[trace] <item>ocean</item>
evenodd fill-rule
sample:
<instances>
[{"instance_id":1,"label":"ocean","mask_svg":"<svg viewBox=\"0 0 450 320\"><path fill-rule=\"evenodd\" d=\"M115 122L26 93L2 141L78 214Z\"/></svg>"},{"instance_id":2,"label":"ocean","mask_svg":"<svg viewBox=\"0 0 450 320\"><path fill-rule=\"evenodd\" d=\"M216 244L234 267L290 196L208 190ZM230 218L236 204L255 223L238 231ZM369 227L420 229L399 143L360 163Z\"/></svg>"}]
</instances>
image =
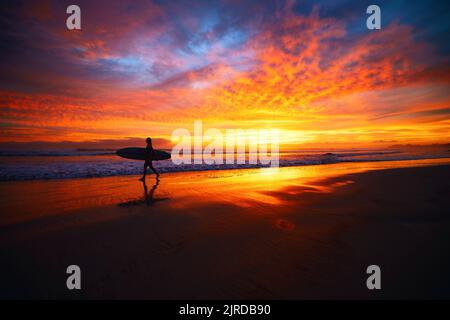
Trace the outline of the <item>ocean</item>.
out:
<instances>
[{"instance_id":1,"label":"ocean","mask_svg":"<svg viewBox=\"0 0 450 320\"><path fill-rule=\"evenodd\" d=\"M64 179L98 177L142 174L143 165L142 161L129 160L118 157L113 149L50 149L48 150L0 150L0 181ZM360 162L427 159L450 158L450 151L448 145L436 147L405 147L381 149L377 150L371 149L364 149L302 150L279 152L279 167L289 166L322 165L343 162ZM225 164L221 165L193 164L174 165L171 160L154 162L154 167L161 173L169 172L250 168L263 167L259 164Z\"/></svg>"}]
</instances>

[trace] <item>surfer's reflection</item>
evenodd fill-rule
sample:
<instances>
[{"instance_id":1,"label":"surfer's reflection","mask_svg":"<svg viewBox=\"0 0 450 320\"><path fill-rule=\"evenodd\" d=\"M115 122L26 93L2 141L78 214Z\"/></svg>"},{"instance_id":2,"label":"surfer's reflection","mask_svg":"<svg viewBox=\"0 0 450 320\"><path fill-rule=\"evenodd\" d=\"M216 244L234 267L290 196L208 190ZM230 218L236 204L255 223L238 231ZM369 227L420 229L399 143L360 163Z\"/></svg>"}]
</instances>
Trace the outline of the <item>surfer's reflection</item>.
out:
<instances>
[{"instance_id":1,"label":"surfer's reflection","mask_svg":"<svg viewBox=\"0 0 450 320\"><path fill-rule=\"evenodd\" d=\"M128 201L118 204L120 206L126 207L130 206L134 206L146 204L147 206L151 206L158 202L162 201L167 200L170 198L168 197L155 197L155 193L160 183L160 179L157 177L155 182L151 188L149 190L147 185L145 181L143 181L144 197L143 199L139 199Z\"/></svg>"},{"instance_id":2,"label":"surfer's reflection","mask_svg":"<svg viewBox=\"0 0 450 320\"><path fill-rule=\"evenodd\" d=\"M156 181L155 183L149 191L147 185L145 181L143 181L144 191L144 198L147 205L148 206L149 206L157 202L166 200L170 199L168 197L160 198L156 198L155 199L154 194L159 185L160 181L159 177L156 177Z\"/></svg>"}]
</instances>

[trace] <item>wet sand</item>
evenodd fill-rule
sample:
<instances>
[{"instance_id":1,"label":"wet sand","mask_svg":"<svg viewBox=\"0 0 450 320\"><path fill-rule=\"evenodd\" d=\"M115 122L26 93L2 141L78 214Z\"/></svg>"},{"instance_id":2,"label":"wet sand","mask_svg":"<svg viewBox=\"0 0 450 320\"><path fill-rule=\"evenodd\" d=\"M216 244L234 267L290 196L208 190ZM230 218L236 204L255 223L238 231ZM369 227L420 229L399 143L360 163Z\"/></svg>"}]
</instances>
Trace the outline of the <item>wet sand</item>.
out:
<instances>
[{"instance_id":1,"label":"wet sand","mask_svg":"<svg viewBox=\"0 0 450 320\"><path fill-rule=\"evenodd\" d=\"M135 176L49 181L0 182L0 298L66 298L217 299L388 298L450 298L450 221L448 211L450 200L450 159L339 164L275 169L237 170L165 174L158 182L151 175L144 186ZM66 267L72 264L80 265L82 272L82 291L66 290ZM382 273L382 290L370 291L366 288L366 267L372 264L380 265Z\"/></svg>"}]
</instances>

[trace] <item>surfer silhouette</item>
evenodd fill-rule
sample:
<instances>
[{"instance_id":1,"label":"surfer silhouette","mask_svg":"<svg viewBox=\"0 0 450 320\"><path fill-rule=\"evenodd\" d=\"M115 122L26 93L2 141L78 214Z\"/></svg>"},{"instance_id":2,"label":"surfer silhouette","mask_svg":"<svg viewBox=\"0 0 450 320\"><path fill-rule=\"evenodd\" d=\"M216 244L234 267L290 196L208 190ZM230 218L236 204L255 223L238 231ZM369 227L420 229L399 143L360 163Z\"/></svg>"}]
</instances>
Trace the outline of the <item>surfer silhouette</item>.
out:
<instances>
[{"instance_id":1,"label":"surfer silhouette","mask_svg":"<svg viewBox=\"0 0 450 320\"><path fill-rule=\"evenodd\" d=\"M154 152L153 146L152 145L152 141L150 137L149 136L146 140L147 145L145 149L146 149L147 157L144 163L144 168L143 177L138 180L145 181L147 169L148 166L156 175L158 179L159 175L159 174L155 169L152 164L152 160Z\"/></svg>"}]
</instances>

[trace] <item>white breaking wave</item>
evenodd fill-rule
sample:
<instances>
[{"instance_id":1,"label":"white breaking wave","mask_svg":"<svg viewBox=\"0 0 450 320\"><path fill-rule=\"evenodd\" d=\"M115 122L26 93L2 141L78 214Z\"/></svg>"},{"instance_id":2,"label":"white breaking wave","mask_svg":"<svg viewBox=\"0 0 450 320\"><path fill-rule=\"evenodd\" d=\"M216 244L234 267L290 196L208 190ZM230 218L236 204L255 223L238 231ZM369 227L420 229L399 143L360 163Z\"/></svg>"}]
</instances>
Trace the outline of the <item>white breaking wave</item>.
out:
<instances>
[{"instance_id":1,"label":"white breaking wave","mask_svg":"<svg viewBox=\"0 0 450 320\"><path fill-rule=\"evenodd\" d=\"M0 181L84 178L142 174L143 162L124 159L116 156L112 150L84 150L37 151L0 151ZM403 160L446 158L450 157L450 152L445 150L429 152L390 150L346 150L327 152L310 150L308 151L292 151L280 154L279 162L280 167L329 164L343 162L357 162ZM234 164L212 165L201 164L201 165L194 164L174 165L171 160L154 162L155 168L161 172L198 171L265 167L260 164L255 165L247 164L242 165Z\"/></svg>"}]
</instances>

